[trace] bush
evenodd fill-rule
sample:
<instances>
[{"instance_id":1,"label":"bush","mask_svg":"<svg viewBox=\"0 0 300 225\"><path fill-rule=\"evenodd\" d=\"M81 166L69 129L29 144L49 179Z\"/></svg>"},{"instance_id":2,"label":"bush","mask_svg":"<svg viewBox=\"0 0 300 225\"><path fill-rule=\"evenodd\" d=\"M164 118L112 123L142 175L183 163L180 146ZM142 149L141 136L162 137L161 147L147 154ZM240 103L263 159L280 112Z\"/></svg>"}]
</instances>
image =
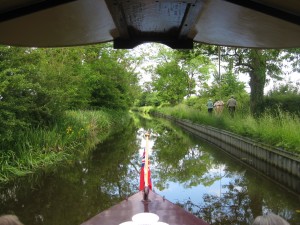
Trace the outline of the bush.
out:
<instances>
[{"instance_id":1,"label":"bush","mask_svg":"<svg viewBox=\"0 0 300 225\"><path fill-rule=\"evenodd\" d=\"M291 94L286 94L267 96L265 99L265 109L269 109L271 111L276 112L278 108L286 112L288 112L294 114L300 115L300 95L289 93Z\"/></svg>"}]
</instances>

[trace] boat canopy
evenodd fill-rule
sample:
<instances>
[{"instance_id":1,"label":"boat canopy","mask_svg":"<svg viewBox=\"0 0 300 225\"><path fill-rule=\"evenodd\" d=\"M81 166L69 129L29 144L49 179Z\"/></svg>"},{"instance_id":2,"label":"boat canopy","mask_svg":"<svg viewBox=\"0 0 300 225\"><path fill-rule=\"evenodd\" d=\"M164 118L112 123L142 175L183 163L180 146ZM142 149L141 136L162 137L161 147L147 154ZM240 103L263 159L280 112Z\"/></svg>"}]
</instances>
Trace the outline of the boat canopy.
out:
<instances>
[{"instance_id":1,"label":"boat canopy","mask_svg":"<svg viewBox=\"0 0 300 225\"><path fill-rule=\"evenodd\" d=\"M12 1L0 0L0 44L5 45L31 47L52 47L75 46L108 42L113 42L115 48L133 48L140 44L151 42L161 43L177 49L193 48L193 42L226 46L254 48L293 48L300 47L300 0L286 0L282 1L274 0L188 0L181 1L177 0L16 0Z\"/></svg>"}]
</instances>

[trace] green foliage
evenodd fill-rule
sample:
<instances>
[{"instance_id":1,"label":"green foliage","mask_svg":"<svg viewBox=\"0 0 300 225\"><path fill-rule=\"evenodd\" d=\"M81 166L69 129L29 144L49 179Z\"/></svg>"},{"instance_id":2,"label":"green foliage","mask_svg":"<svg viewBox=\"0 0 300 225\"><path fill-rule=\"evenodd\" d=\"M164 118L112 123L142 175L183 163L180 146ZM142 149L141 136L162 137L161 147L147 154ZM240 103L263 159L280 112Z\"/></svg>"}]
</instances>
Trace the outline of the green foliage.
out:
<instances>
[{"instance_id":1,"label":"green foliage","mask_svg":"<svg viewBox=\"0 0 300 225\"><path fill-rule=\"evenodd\" d=\"M147 72L152 74L151 91L149 92L148 86L146 92L139 103L141 105L148 104L148 99L147 95L149 95L156 92L159 99L155 104L156 105L163 102L167 102L171 104L175 104L181 102L185 96L189 97L195 94L195 87L199 87L206 83L209 78L211 73L215 70L215 66L212 63L208 55L200 54L193 50L175 50L160 46L158 46L158 54L151 58L155 62L157 66L152 66L147 67ZM148 54L148 58L152 56Z\"/></svg>"},{"instance_id":2,"label":"green foliage","mask_svg":"<svg viewBox=\"0 0 300 225\"><path fill-rule=\"evenodd\" d=\"M214 102L218 100L222 100L224 103L224 110L226 113L226 104L229 99L231 95L227 97L220 98L217 96L203 96L197 97L199 96L193 96L184 100L183 103L192 109L195 109L201 111L207 112L207 103L209 99L212 99L213 101ZM236 109L239 114L244 115L248 115L249 113L249 96L246 92L242 92L235 95L234 96L237 101L237 107Z\"/></svg>"},{"instance_id":3,"label":"green foliage","mask_svg":"<svg viewBox=\"0 0 300 225\"><path fill-rule=\"evenodd\" d=\"M223 74L222 75L221 79L217 80L216 80L209 86L207 86L200 91L200 96L206 98L207 102L207 98L211 98L215 100L223 100L224 102L228 100L232 95L241 100L248 96L247 92L245 90L245 84L242 82L238 80L237 76L233 73L232 68L229 67L227 72Z\"/></svg>"},{"instance_id":4,"label":"green foliage","mask_svg":"<svg viewBox=\"0 0 300 225\"><path fill-rule=\"evenodd\" d=\"M249 49L241 48L222 47L220 50L220 55L222 62L228 62L227 71L229 72L225 76L229 78L226 82L232 82L234 77L233 70L235 74L242 73L250 75L250 80L249 84L251 89L250 98L250 107L252 115L259 115L263 110L263 106L264 88L267 80L267 76L273 79L282 79L282 74L281 70L283 67L283 60L286 55L287 51L281 50L275 50L271 49L267 50L263 49ZM228 93L231 92L236 95L238 91L242 86L233 87L232 89L225 86L224 87L224 83L221 84L220 80L216 79L219 88L223 86L222 91L218 91L221 93L217 93L218 89L217 88L213 89L216 92L211 94L212 96L219 95L223 95L228 96ZM197 52L212 55L210 54L216 55L217 51L216 47L208 47L208 48L204 45L196 45Z\"/></svg>"},{"instance_id":5,"label":"green foliage","mask_svg":"<svg viewBox=\"0 0 300 225\"><path fill-rule=\"evenodd\" d=\"M278 108L286 112L288 112L294 114L300 115L300 110L299 106L300 104L300 100L299 87L292 84L284 84L274 88L268 94L265 98L264 107L270 111L268 112L277 112Z\"/></svg>"},{"instance_id":6,"label":"green foliage","mask_svg":"<svg viewBox=\"0 0 300 225\"><path fill-rule=\"evenodd\" d=\"M137 76L130 68L130 63L132 59L127 56L125 51L116 51L107 45L95 45L95 46L68 48L50 48L46 49L26 48L19 48L6 46L0 47L0 104L1 108L0 115L0 144L7 141L11 141L28 127L48 127L61 117L67 109L111 108L118 109L127 109L134 103L134 98L140 90L137 85Z\"/></svg>"},{"instance_id":7,"label":"green foliage","mask_svg":"<svg viewBox=\"0 0 300 225\"><path fill-rule=\"evenodd\" d=\"M300 48L294 48L292 49L285 49L284 59L291 64L292 70L292 71L296 72L300 72Z\"/></svg>"},{"instance_id":8,"label":"green foliage","mask_svg":"<svg viewBox=\"0 0 300 225\"><path fill-rule=\"evenodd\" d=\"M278 86L274 86L273 89L268 92L268 96L274 96L288 94L295 95L300 94L299 87L300 87L300 83L298 82L295 84L290 81L288 83L284 84L279 84Z\"/></svg>"},{"instance_id":9,"label":"green foliage","mask_svg":"<svg viewBox=\"0 0 300 225\"><path fill-rule=\"evenodd\" d=\"M62 112L67 109L85 109L88 105L88 99L90 95L85 80L85 75L87 72L82 64L84 53L83 48L55 48L53 49L37 49L38 52L41 58L39 68L39 73L35 75L35 78L40 85L46 90L50 97L46 103L50 109L55 109L59 112Z\"/></svg>"},{"instance_id":10,"label":"green foliage","mask_svg":"<svg viewBox=\"0 0 300 225\"><path fill-rule=\"evenodd\" d=\"M138 106L158 106L162 103L161 102L158 96L158 92L149 92L143 91L145 92L142 92L140 99L137 101L135 105Z\"/></svg>"},{"instance_id":11,"label":"green foliage","mask_svg":"<svg viewBox=\"0 0 300 225\"><path fill-rule=\"evenodd\" d=\"M43 128L36 129L28 128L17 136L12 143L1 146L0 157L0 182L6 182L20 176L24 176L28 174L43 170L47 170L61 162L70 162L80 154L85 154L93 149L95 145L107 138L111 134L116 132L129 123L130 119L129 114L123 111L107 110L99 111L68 111L65 116L58 119L52 128L47 129Z\"/></svg>"},{"instance_id":12,"label":"green foliage","mask_svg":"<svg viewBox=\"0 0 300 225\"><path fill-rule=\"evenodd\" d=\"M218 89L216 86L216 96L220 96L220 97L224 96L228 97L232 95L236 96L246 94L245 88L245 84L244 83L239 81L236 75L233 73L232 68L229 67L228 71L224 74L223 74L220 82L221 82Z\"/></svg>"},{"instance_id":13,"label":"green foliage","mask_svg":"<svg viewBox=\"0 0 300 225\"><path fill-rule=\"evenodd\" d=\"M91 95L90 102L90 106L93 108L100 108L123 109L127 109L133 105L134 101L134 96L139 92L137 75L129 70L129 66L128 66L130 59L127 58L124 51L113 50L104 48L100 49L99 56L95 57L89 56L95 54L95 51L99 51L97 46L90 47L86 50L86 54L89 59L88 63L83 66L88 68L89 74L86 74L86 79L87 85Z\"/></svg>"},{"instance_id":14,"label":"green foliage","mask_svg":"<svg viewBox=\"0 0 300 225\"><path fill-rule=\"evenodd\" d=\"M38 73L38 63L40 58L35 50L23 48L1 47L0 50L1 57L0 76L1 85L0 86L0 97L1 95L0 103L1 107L0 116L0 121L1 127L0 131L1 137L0 143L6 141L12 141L14 137L19 135L17 134L27 127L31 125L37 126L42 125L46 125L58 115L57 110L58 106L50 108L47 104L51 98L50 91L40 85L39 80L36 76Z\"/></svg>"},{"instance_id":15,"label":"green foliage","mask_svg":"<svg viewBox=\"0 0 300 225\"><path fill-rule=\"evenodd\" d=\"M290 149L291 151L300 152L299 144L299 134L298 130L299 130L300 121L299 117L289 113L284 112L279 109L275 112L276 116L275 117L273 112L266 111L257 121L257 129L256 138L263 140L266 140L276 146L286 149Z\"/></svg>"},{"instance_id":16,"label":"green foliage","mask_svg":"<svg viewBox=\"0 0 300 225\"><path fill-rule=\"evenodd\" d=\"M299 109L300 101L300 96L298 95L279 95L275 96L267 96L265 99L264 105L266 109L270 109L272 111L276 110L278 108L282 109L284 111L297 114L300 115L300 107Z\"/></svg>"},{"instance_id":17,"label":"green foliage","mask_svg":"<svg viewBox=\"0 0 300 225\"><path fill-rule=\"evenodd\" d=\"M292 114L277 110L276 115L278 116L274 116L274 113L267 112L263 113L261 117L255 118L249 114L242 114L236 113L236 114L233 120L225 109L221 117L207 115L209 114L205 111L200 111L190 107L182 105L178 105L174 107L157 108L156 111L182 119L187 119L197 123L208 125L226 130L248 137L255 139L264 143L283 148L289 151L299 153L300 151L300 134L298 130L300 126L300 122L299 117Z\"/></svg>"},{"instance_id":18,"label":"green foliage","mask_svg":"<svg viewBox=\"0 0 300 225\"><path fill-rule=\"evenodd\" d=\"M198 97L195 96L188 98L183 101L183 105L184 104L188 106L192 109L198 110L201 111L205 111L206 113L207 109L207 101L210 99L207 97Z\"/></svg>"},{"instance_id":19,"label":"green foliage","mask_svg":"<svg viewBox=\"0 0 300 225\"><path fill-rule=\"evenodd\" d=\"M201 98L195 96L191 96L193 97L187 98L183 101L183 104L188 105L186 106L192 107L196 109L202 110L203 107L202 106L203 104L201 102Z\"/></svg>"},{"instance_id":20,"label":"green foliage","mask_svg":"<svg viewBox=\"0 0 300 225\"><path fill-rule=\"evenodd\" d=\"M158 93L158 95L162 101L164 101L168 102L172 104L180 103L187 94L188 96L188 90L189 82L188 84L189 79L187 75L179 66L176 61L171 61L173 62L169 62L159 65L156 70L156 74L154 75L153 76L153 84L154 88Z\"/></svg>"},{"instance_id":21,"label":"green foliage","mask_svg":"<svg viewBox=\"0 0 300 225\"><path fill-rule=\"evenodd\" d=\"M148 114L155 108L152 106L143 106L141 107L135 107L130 110L134 111L139 112L143 114Z\"/></svg>"},{"instance_id":22,"label":"green foliage","mask_svg":"<svg viewBox=\"0 0 300 225\"><path fill-rule=\"evenodd\" d=\"M180 65L182 70L186 72L189 78L188 89L188 95L186 96L191 96L191 95L196 93L195 91L195 87L196 85L199 89L200 88L209 80L211 74L215 72L215 67L210 58L210 57L204 54L198 54L196 51L192 50L177 50L179 51L174 51L174 60Z\"/></svg>"}]
</instances>

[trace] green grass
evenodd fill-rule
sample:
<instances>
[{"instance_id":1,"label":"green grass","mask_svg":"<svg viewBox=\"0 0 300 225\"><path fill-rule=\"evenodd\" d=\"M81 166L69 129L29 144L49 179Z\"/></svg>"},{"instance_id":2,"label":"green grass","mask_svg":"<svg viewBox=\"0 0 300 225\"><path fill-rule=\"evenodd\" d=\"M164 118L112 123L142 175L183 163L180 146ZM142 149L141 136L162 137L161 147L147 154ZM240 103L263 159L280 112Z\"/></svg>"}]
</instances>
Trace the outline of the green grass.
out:
<instances>
[{"instance_id":1,"label":"green grass","mask_svg":"<svg viewBox=\"0 0 300 225\"><path fill-rule=\"evenodd\" d=\"M103 141L112 133L117 131L128 123L130 118L128 113L122 111L102 110L100 111L68 111L64 117L57 121L51 129L30 129L20 133L15 137L14 141L11 145L7 145L0 153L0 182L7 182L17 177L23 176L43 170L47 170L64 162L72 163L77 155L85 155L94 148L95 145Z\"/></svg>"},{"instance_id":2,"label":"green grass","mask_svg":"<svg viewBox=\"0 0 300 225\"><path fill-rule=\"evenodd\" d=\"M145 106L141 107L135 107L130 110L135 111L143 114L147 114L155 107L152 106Z\"/></svg>"},{"instance_id":3,"label":"green grass","mask_svg":"<svg viewBox=\"0 0 300 225\"><path fill-rule=\"evenodd\" d=\"M155 109L155 111L181 119L187 119L196 123L208 125L233 132L273 146L282 148L295 153L300 153L300 134L299 130L300 126L300 118L296 115L278 110L275 117L274 113L267 112L257 119L248 114L240 114L237 112L234 118L231 118L226 109L224 109L223 114L219 117L215 115L211 116L205 111L200 111L182 104L174 107L167 107Z\"/></svg>"}]
</instances>

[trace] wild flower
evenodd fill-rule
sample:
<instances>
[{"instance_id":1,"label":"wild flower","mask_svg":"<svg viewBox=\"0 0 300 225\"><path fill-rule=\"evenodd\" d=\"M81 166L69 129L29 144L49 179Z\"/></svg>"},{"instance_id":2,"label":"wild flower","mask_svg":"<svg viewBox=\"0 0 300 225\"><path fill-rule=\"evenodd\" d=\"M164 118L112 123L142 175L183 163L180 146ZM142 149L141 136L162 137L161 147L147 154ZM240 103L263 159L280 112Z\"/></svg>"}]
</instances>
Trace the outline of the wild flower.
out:
<instances>
[{"instance_id":1,"label":"wild flower","mask_svg":"<svg viewBox=\"0 0 300 225\"><path fill-rule=\"evenodd\" d=\"M72 134L73 132L72 127L69 126L66 130L67 134Z\"/></svg>"}]
</instances>

